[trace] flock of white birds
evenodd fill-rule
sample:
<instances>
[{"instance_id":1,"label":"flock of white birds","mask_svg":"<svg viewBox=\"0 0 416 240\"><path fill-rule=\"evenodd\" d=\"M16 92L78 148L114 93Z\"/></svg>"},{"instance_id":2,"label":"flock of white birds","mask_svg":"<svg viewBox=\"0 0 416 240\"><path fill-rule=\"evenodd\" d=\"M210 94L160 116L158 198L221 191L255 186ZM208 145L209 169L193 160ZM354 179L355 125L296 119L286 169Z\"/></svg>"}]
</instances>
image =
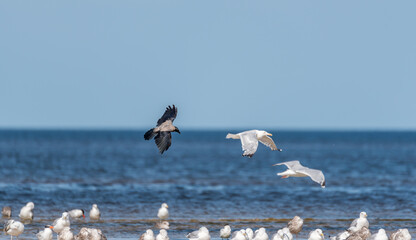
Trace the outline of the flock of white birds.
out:
<instances>
[{"instance_id":1,"label":"flock of white birds","mask_svg":"<svg viewBox=\"0 0 416 240\"><path fill-rule=\"evenodd\" d=\"M74 219L85 218L85 213L83 209L74 209L67 212L63 212L61 217L55 220L52 224L47 226L36 234L37 240L52 240L53 236L53 232L56 232L58 240L107 240L106 236L102 233L100 229L90 228L81 228L79 234L75 235L71 232L70 225L70 219ZM219 237L223 239L240 240L293 240L302 230L304 220L296 215L287 225L287 227L280 229L270 237L265 228L260 228L254 231L250 228L237 230L233 232L229 225L225 225L219 232ZM359 217L353 221L348 229L335 236L330 237L331 240L411 240L411 235L407 229L400 229L390 234L390 239L384 229L379 229L377 233L371 234L369 228L369 224L366 212L361 212ZM158 210L157 216L160 220L155 226L160 229L156 237L152 229L148 229L140 236L140 240L169 240L168 232L169 224L167 220L169 217L168 205L164 202ZM17 237L24 232L24 224L16 220L9 220L4 226L4 232L12 237ZM189 240L211 240L211 236L209 230L204 226L186 235ZM30 202L20 209L19 218L24 222L29 221L30 224L33 219L34 202ZM325 236L321 229L315 229L309 233L308 240L324 240ZM97 204L93 204L89 214L90 220L99 220L101 215L99 210ZM11 218L11 208L7 206L2 209L2 217Z\"/></svg>"},{"instance_id":2,"label":"flock of white birds","mask_svg":"<svg viewBox=\"0 0 416 240\"><path fill-rule=\"evenodd\" d=\"M293 240L293 234L297 237L297 233L301 232L303 225L303 219L296 215L287 225L287 227L280 229L270 237L269 236L265 228L260 228L253 232L252 228L243 229L232 232L231 228L228 224L220 230L220 236L222 239L241 240ZM400 229L392 233L389 238L385 230L380 228L377 233L371 234L369 230L369 223L367 219L367 215L365 212L361 212L359 217L353 221L348 229L340 233L336 236L330 237L330 240L368 240L366 239L375 240L411 240L411 235L407 229ZM186 237L191 240L210 240L211 238L209 231L206 227L202 227L197 231L191 232ZM324 232L320 229L315 229L309 233L308 240L325 240ZM154 239L148 238L145 240L156 240ZM155 239L158 240L169 240L168 239Z\"/></svg>"},{"instance_id":3,"label":"flock of white birds","mask_svg":"<svg viewBox=\"0 0 416 240\"><path fill-rule=\"evenodd\" d=\"M51 225L46 225L44 229L39 231L36 235L38 240L52 240L54 231L57 235L58 240L72 240L76 239L81 240L104 240L106 238L99 229L89 228L81 228L79 234L75 235L71 232L70 225L70 218L73 219L85 218L85 213L83 209L74 209L67 212L63 212L61 217L56 219ZM34 216L33 211L35 206L33 202L29 202L24 206L22 207L18 216L22 222L15 220L8 220L4 226L4 230L5 234L10 235L12 239L21 235L24 231L24 226L23 222L29 224L32 222ZM93 204L89 214L90 220L99 220L101 215L97 204ZM11 207L5 206L2 210L2 214L3 218L10 218L12 214Z\"/></svg>"}]
</instances>

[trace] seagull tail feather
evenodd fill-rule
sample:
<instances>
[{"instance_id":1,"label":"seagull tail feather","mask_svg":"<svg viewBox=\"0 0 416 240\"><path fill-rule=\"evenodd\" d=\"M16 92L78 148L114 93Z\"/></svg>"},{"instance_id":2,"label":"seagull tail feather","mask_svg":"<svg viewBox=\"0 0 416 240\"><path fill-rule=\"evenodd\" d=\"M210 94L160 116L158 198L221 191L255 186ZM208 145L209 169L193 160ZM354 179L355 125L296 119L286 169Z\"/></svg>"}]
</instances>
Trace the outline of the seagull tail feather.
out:
<instances>
[{"instance_id":1,"label":"seagull tail feather","mask_svg":"<svg viewBox=\"0 0 416 240\"><path fill-rule=\"evenodd\" d=\"M147 140L149 140L153 138L153 137L157 134L153 132L154 128L153 128L149 130L144 134L144 139Z\"/></svg>"},{"instance_id":2,"label":"seagull tail feather","mask_svg":"<svg viewBox=\"0 0 416 240\"><path fill-rule=\"evenodd\" d=\"M226 137L226 139L231 139L229 138L234 139L239 139L240 137L238 135L234 134L228 133Z\"/></svg>"}]
</instances>

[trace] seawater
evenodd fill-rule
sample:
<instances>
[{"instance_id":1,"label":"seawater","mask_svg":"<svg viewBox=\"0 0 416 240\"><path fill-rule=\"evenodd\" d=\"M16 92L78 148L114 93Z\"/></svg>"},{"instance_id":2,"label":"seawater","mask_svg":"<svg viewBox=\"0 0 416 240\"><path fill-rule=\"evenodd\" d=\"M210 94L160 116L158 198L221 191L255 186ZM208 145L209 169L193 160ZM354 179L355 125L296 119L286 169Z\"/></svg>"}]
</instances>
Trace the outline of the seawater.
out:
<instances>
[{"instance_id":1,"label":"seawater","mask_svg":"<svg viewBox=\"0 0 416 240\"><path fill-rule=\"evenodd\" d=\"M239 140L224 139L227 133L237 131L191 131L181 130L182 134L174 133L172 146L163 155L159 154L153 141L146 141L142 138L145 131L63 131L1 130L0 138L0 207L7 205L12 207L14 219L18 219L19 210L26 202L33 201L35 205L35 218L33 222L25 225L25 232L18 239L35 239L36 232L60 216L63 211L78 208L86 210L87 220L72 221L71 227L76 235L82 226L100 228L109 239L138 239L147 228L155 229L157 211L163 201L169 204L170 218L170 228L168 232L171 239L184 239L187 233L203 225L210 228L212 238L219 238L219 228L228 223L233 229L266 227L270 236L285 225L293 216L298 215L305 219L304 228L298 239L306 239L310 230L322 228L327 238L347 228L352 220L362 211L367 211L371 231L375 232L382 227L389 232L401 228L408 228L412 235L416 237L416 132L314 131L270 131L278 146L283 152L271 151L261 144L253 158L243 158ZM322 170L325 174L327 187L323 189L308 178L295 178L281 179L275 174L284 170L284 166L271 167L276 163L298 159L305 166ZM93 203L97 203L102 213L102 219L96 222L88 221L88 213Z\"/></svg>"}]
</instances>

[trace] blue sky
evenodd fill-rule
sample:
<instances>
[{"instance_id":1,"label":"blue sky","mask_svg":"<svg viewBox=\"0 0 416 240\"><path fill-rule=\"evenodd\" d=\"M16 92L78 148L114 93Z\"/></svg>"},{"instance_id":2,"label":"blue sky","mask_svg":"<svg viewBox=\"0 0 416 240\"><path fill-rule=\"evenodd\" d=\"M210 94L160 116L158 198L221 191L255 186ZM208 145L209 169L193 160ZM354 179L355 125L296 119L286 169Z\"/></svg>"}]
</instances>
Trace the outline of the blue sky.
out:
<instances>
[{"instance_id":1,"label":"blue sky","mask_svg":"<svg viewBox=\"0 0 416 240\"><path fill-rule=\"evenodd\" d=\"M416 60L415 1L177 1L0 1L0 128L152 128L168 104L176 104L179 109L176 125L182 128L254 128L293 129L416 129Z\"/></svg>"}]
</instances>

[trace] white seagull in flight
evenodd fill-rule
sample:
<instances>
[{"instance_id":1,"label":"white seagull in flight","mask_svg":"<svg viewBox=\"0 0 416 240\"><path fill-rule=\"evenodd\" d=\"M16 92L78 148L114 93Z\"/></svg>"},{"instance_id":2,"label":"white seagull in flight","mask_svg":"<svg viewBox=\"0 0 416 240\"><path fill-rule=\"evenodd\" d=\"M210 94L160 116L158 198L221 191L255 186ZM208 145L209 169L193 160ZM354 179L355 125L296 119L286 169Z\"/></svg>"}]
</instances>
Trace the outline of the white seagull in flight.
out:
<instances>
[{"instance_id":1,"label":"white seagull in flight","mask_svg":"<svg viewBox=\"0 0 416 240\"><path fill-rule=\"evenodd\" d=\"M263 144L270 148L271 150L276 151L274 150L282 151L282 149L278 149L275 144L272 138L270 138L271 134L265 131L259 130L249 130L251 131L240 132L242 133L234 134L228 133L226 137L228 139L240 139L241 141L243 152L244 150L243 156L252 157L257 150L259 141Z\"/></svg>"}]
</instances>

